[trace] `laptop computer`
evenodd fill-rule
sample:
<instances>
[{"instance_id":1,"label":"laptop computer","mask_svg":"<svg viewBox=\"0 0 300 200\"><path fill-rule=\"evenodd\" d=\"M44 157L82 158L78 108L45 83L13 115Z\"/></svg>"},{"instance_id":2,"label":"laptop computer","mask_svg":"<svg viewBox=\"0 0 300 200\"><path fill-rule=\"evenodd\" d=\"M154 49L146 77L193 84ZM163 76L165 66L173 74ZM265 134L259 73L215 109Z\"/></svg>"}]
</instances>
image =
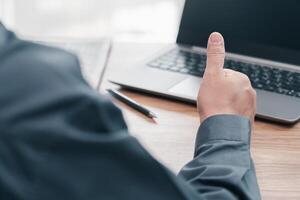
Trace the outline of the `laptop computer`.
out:
<instances>
[{"instance_id":1,"label":"laptop computer","mask_svg":"<svg viewBox=\"0 0 300 200\"><path fill-rule=\"evenodd\" d=\"M187 102L195 103L206 64L206 46L209 33L216 31L222 33L225 39L227 53L224 67L241 72L249 76L253 86L257 91L257 117L278 122L291 124L297 122L300 117L300 28L299 24L300 20L300 1L262 0L243 1L237 0L186 0L176 44L170 46L149 59L135 65L119 68L109 81L128 88L138 90Z\"/></svg>"}]
</instances>

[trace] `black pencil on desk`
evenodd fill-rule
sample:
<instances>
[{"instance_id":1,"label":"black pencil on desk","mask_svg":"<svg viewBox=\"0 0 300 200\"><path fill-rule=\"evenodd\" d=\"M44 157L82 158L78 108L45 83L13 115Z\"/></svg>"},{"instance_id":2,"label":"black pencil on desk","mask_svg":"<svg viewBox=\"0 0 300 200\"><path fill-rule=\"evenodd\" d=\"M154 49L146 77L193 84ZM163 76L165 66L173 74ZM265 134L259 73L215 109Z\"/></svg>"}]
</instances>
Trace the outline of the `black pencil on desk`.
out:
<instances>
[{"instance_id":1,"label":"black pencil on desk","mask_svg":"<svg viewBox=\"0 0 300 200\"><path fill-rule=\"evenodd\" d=\"M152 112L146 108L135 101L124 95L116 90L108 89L107 91L114 97L124 103L131 107L140 112L148 117L153 118L157 118L157 116Z\"/></svg>"}]
</instances>

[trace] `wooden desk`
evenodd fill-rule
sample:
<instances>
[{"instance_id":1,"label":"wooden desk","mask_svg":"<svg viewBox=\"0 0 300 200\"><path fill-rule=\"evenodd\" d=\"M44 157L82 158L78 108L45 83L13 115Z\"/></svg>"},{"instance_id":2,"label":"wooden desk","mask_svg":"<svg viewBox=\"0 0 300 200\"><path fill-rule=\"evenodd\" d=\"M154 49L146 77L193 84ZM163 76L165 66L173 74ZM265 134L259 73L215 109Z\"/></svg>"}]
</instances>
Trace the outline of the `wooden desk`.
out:
<instances>
[{"instance_id":1,"label":"wooden desk","mask_svg":"<svg viewBox=\"0 0 300 200\"><path fill-rule=\"evenodd\" d=\"M117 102L121 107L132 134L136 136L145 147L159 160L176 173L192 158L194 149L194 143L199 123L198 115L194 106L127 91L122 91L127 95L148 107L158 115L156 122L151 121L122 103ZM291 200L300 200L300 123L292 127L286 127L259 121L256 121L252 137L252 153L263 198L266 200L280 200L284 199ZM116 87L106 81L110 74L119 67L138 62L142 58L152 54L154 51L163 47L163 45L137 44L123 44L114 44L113 52L110 63L105 75L105 80L101 87L102 92L107 88Z\"/></svg>"}]
</instances>

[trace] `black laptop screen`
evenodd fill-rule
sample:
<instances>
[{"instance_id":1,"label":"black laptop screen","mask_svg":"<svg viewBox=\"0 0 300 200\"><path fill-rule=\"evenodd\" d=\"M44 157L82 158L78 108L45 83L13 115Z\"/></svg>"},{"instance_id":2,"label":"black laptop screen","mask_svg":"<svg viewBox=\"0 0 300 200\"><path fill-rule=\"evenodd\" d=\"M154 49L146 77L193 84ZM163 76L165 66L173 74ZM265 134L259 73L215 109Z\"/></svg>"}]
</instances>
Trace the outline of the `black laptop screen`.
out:
<instances>
[{"instance_id":1,"label":"black laptop screen","mask_svg":"<svg viewBox=\"0 0 300 200\"><path fill-rule=\"evenodd\" d=\"M196 46L206 47L208 37L211 32L217 31L223 34L225 38L227 52L237 53L257 57L293 64L300 65L300 0L207 0L186 0L186 3L180 27L177 43Z\"/></svg>"}]
</instances>

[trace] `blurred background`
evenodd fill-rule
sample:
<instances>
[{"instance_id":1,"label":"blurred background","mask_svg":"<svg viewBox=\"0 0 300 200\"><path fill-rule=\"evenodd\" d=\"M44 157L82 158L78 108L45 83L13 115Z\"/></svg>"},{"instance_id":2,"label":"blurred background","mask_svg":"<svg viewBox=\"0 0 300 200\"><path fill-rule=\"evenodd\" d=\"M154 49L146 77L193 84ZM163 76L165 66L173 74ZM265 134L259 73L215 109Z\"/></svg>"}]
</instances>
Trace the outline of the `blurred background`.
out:
<instances>
[{"instance_id":1,"label":"blurred background","mask_svg":"<svg viewBox=\"0 0 300 200\"><path fill-rule=\"evenodd\" d=\"M109 37L116 41L127 42L158 43L166 43L175 42L181 15L184 3L184 0L0 0L0 20L8 27L24 37L33 37L42 38L57 37L98 39L105 37Z\"/></svg>"}]
</instances>

